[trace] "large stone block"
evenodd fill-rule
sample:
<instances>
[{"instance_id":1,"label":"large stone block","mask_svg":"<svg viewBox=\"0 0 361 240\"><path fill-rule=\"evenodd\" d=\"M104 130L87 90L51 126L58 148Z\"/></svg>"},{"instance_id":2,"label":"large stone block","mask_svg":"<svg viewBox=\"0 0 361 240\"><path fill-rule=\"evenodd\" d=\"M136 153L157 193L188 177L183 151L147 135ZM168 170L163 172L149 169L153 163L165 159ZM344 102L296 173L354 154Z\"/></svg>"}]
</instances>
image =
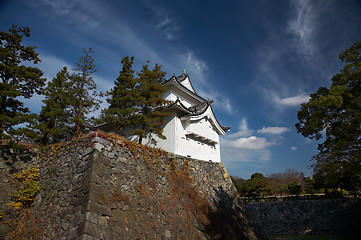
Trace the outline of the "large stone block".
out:
<instances>
[{"instance_id":1,"label":"large stone block","mask_svg":"<svg viewBox=\"0 0 361 240\"><path fill-rule=\"evenodd\" d=\"M89 212L93 212L97 213L101 215L107 216L111 216L112 215L111 210L111 208L105 205L102 205L98 203L91 201L89 201L88 204L87 209Z\"/></svg>"}]
</instances>

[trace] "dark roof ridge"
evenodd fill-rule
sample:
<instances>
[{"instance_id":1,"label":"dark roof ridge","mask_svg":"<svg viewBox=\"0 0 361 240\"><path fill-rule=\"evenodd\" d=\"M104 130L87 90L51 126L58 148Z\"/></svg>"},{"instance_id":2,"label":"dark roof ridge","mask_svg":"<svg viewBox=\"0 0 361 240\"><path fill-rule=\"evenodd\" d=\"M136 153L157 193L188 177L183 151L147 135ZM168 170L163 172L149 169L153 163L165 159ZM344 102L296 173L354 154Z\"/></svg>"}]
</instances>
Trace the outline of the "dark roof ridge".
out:
<instances>
[{"instance_id":1,"label":"dark roof ridge","mask_svg":"<svg viewBox=\"0 0 361 240\"><path fill-rule=\"evenodd\" d=\"M175 74L168 80L167 80L162 84L167 84L171 82L171 81L175 81L182 89L189 93L193 95L195 95L203 101L208 101L202 97L199 95L198 95L193 86L191 82L192 81L189 81L191 86L193 90L193 91L189 89L181 83L182 82L177 79L181 78L181 76L185 76L185 78L181 81L184 81L186 78L187 77L189 78L188 74L187 73L183 73L182 75L178 77L175 76Z\"/></svg>"},{"instance_id":2,"label":"dark roof ridge","mask_svg":"<svg viewBox=\"0 0 361 240\"><path fill-rule=\"evenodd\" d=\"M185 72L180 75L181 76L176 77L177 81L182 82L183 81L188 77L189 77L187 73L185 73Z\"/></svg>"},{"instance_id":3,"label":"dark roof ridge","mask_svg":"<svg viewBox=\"0 0 361 240\"><path fill-rule=\"evenodd\" d=\"M197 113L193 110L192 109L185 106L177 99L175 103L178 102L181 106L181 107L190 112L192 112L187 115L190 116L198 116L204 113L208 108L210 105L212 113L218 125L222 128L224 132L230 131L230 127L226 126L222 126L219 122L214 113L212 106L211 106L214 101L212 100L207 100L197 94L190 80L189 81L191 86L194 91L194 92L189 89L182 84L181 82L185 80L187 77L189 78L188 74L185 72L181 75L177 77L176 78L175 74L168 80L163 83L165 84L173 80L173 81L177 82L179 86L187 92L189 92L192 96L193 94L198 97L204 101L198 105L192 107L194 107L201 105L204 107L202 111ZM207 107L203 106L207 105Z\"/></svg>"}]
</instances>

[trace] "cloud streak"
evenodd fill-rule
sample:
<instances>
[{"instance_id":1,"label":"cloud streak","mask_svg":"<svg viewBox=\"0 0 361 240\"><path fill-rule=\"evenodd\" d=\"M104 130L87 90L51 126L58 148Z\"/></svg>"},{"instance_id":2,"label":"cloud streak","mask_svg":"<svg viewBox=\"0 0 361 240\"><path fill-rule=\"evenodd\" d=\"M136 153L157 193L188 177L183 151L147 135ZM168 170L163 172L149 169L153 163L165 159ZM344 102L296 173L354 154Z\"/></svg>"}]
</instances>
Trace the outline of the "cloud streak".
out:
<instances>
[{"instance_id":1,"label":"cloud streak","mask_svg":"<svg viewBox=\"0 0 361 240\"><path fill-rule=\"evenodd\" d=\"M315 28L316 14L313 6L311 0L292 0L291 5L295 11L295 18L290 20L288 24L288 31L292 33L295 37L301 47L299 49L300 53L305 54L312 54L316 51L317 47L315 44L314 38L316 29Z\"/></svg>"},{"instance_id":2,"label":"cloud streak","mask_svg":"<svg viewBox=\"0 0 361 240\"><path fill-rule=\"evenodd\" d=\"M248 128L247 118L242 118L242 119L239 126L238 131L232 134L227 134L227 138L232 138L232 139L241 137L250 136L254 131Z\"/></svg>"},{"instance_id":3,"label":"cloud streak","mask_svg":"<svg viewBox=\"0 0 361 240\"><path fill-rule=\"evenodd\" d=\"M322 35L324 30L322 27L325 21L328 12L327 9L331 9L334 6L328 1L317 2L309 0L291 0L289 7L289 11L293 13L288 15L284 24L275 26L269 24L265 24L265 28L268 38L260 45L258 54L256 58L257 63L255 81L253 85L261 94L264 104L268 106L265 110L272 109L268 116L274 120L279 120L279 114L292 107L298 107L309 100L309 93L314 91L315 82L324 82L326 64L327 60L323 56L320 40L320 35ZM277 109L277 113L273 112Z\"/></svg>"},{"instance_id":4,"label":"cloud streak","mask_svg":"<svg viewBox=\"0 0 361 240\"><path fill-rule=\"evenodd\" d=\"M289 107L297 106L301 105L303 103L308 102L310 98L309 95L305 94L301 94L293 97L283 98L279 100L279 104L283 106L291 106Z\"/></svg>"},{"instance_id":5,"label":"cloud streak","mask_svg":"<svg viewBox=\"0 0 361 240\"><path fill-rule=\"evenodd\" d=\"M284 133L290 131L288 128L284 127L263 127L263 128L258 130L257 133L264 134L275 135L279 135Z\"/></svg>"},{"instance_id":6,"label":"cloud streak","mask_svg":"<svg viewBox=\"0 0 361 240\"><path fill-rule=\"evenodd\" d=\"M146 5L153 13L157 22L155 26L156 29L163 34L167 40L172 40L176 38L176 34L179 28L177 24L175 22L174 18L172 18L166 9L162 6L158 4L157 4L153 1L143 1Z\"/></svg>"},{"instance_id":7,"label":"cloud streak","mask_svg":"<svg viewBox=\"0 0 361 240\"><path fill-rule=\"evenodd\" d=\"M268 148L268 147L277 144L274 142L269 142L266 138L262 137L250 136L252 137L239 138L236 140L230 143L231 146L235 148L241 149L254 150L258 150Z\"/></svg>"},{"instance_id":8,"label":"cloud streak","mask_svg":"<svg viewBox=\"0 0 361 240\"><path fill-rule=\"evenodd\" d=\"M214 100L214 106L218 109L228 113L234 112L235 110L231 103L230 98L225 96L219 91L215 90L214 86L210 83L208 73L209 69L208 64L204 61L195 56L194 52L188 49L185 53L180 53L180 55L186 71L189 73L190 79L192 83L195 87L197 93L204 98Z\"/></svg>"},{"instance_id":9,"label":"cloud streak","mask_svg":"<svg viewBox=\"0 0 361 240\"><path fill-rule=\"evenodd\" d=\"M228 166L242 162L259 166L257 167L262 167L266 166L271 159L272 156L271 149L272 146L279 145L281 139L279 136L289 131L289 129L285 127L264 127L256 132L248 127L247 118L242 118L237 132L221 137L221 149L222 159L225 159L225 162ZM257 136L257 134L266 135L268 136Z\"/></svg>"}]
</instances>

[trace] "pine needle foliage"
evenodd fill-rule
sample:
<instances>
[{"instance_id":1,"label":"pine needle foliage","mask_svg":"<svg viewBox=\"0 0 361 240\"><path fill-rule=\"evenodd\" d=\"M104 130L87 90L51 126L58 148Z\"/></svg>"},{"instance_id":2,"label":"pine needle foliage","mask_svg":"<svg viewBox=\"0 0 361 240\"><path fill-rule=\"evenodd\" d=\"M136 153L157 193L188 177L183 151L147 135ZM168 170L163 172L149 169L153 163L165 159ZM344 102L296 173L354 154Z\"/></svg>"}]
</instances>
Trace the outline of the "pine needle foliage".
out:
<instances>
[{"instance_id":1,"label":"pine needle foliage","mask_svg":"<svg viewBox=\"0 0 361 240\"><path fill-rule=\"evenodd\" d=\"M30 29L26 27L20 27L13 25L9 32L0 31L0 91L1 95L0 110L0 135L1 139L7 139L11 141L19 141L23 135L34 136L34 132L26 128L19 127L20 124L33 123L36 116L35 114L31 114L28 108L24 107L23 101L21 103L20 97L28 99L32 97L35 94L41 94L42 87L45 85L45 78L42 78L43 73L40 69L23 65L23 63L31 63L36 64L41 61L36 52L35 47L22 45L23 37L30 37Z\"/></svg>"},{"instance_id":2,"label":"pine needle foliage","mask_svg":"<svg viewBox=\"0 0 361 240\"><path fill-rule=\"evenodd\" d=\"M324 142L320 143L318 147L319 152L315 157L314 176L316 181L325 187L334 189L341 188L348 190L361 190L361 124L361 41L358 41L350 48L338 56L345 64L344 68L332 78L332 83L330 87L321 87L315 93L311 94L309 102L303 104L298 114L299 123L295 124L299 133L306 137L318 139L325 138Z\"/></svg>"},{"instance_id":3,"label":"pine needle foliage","mask_svg":"<svg viewBox=\"0 0 361 240\"><path fill-rule=\"evenodd\" d=\"M96 88L96 83L94 82L93 75L97 71L94 63L94 59L92 56L93 51L90 47L88 50L83 49L84 56L80 58L78 63L76 63L76 68L73 69L76 73L70 76L72 89L71 87L70 91L71 101L72 120L74 124L74 135L77 136L81 135L84 131L88 129L89 125L88 119L86 115L95 110L98 109L101 102L97 97L102 95L101 93L97 93Z\"/></svg>"},{"instance_id":4,"label":"pine needle foliage","mask_svg":"<svg viewBox=\"0 0 361 240\"><path fill-rule=\"evenodd\" d=\"M131 123L131 117L137 112L138 92L136 85L138 83L134 77L134 72L135 72L132 68L134 61L134 57L124 57L121 62L123 65L118 77L114 82L115 86L107 93L107 102L111 105L106 109L102 113L102 119L106 122L111 124L115 126L117 135L123 127L128 127Z\"/></svg>"},{"instance_id":5,"label":"pine needle foliage","mask_svg":"<svg viewBox=\"0 0 361 240\"><path fill-rule=\"evenodd\" d=\"M133 131L134 134L139 136L138 141L140 144L144 138L149 138L154 144L155 142L153 138L152 139L152 134L154 134L162 139L165 139L165 136L161 133L163 132L164 118L171 114L165 109L170 102L164 99L164 95L166 91L166 87L162 83L164 79L166 73L161 70L161 65L156 64L153 70L149 70L148 64L146 64L138 74L139 90L139 112L135 119L135 125L139 127Z\"/></svg>"},{"instance_id":6,"label":"pine needle foliage","mask_svg":"<svg viewBox=\"0 0 361 240\"><path fill-rule=\"evenodd\" d=\"M164 99L164 95L166 91L166 87L162 84L166 73L161 70L162 65L157 65L151 70L148 65L149 61L143 66L141 71L137 73L138 77L134 76L134 70L132 69L134 61L134 57L124 57L121 62L123 66L112 90L106 94L110 97L107 100L110 106L102 112L101 121L108 124L115 125L118 134L122 128L129 128L135 129L128 134L133 134L138 136L138 142L142 144L142 140L146 138L155 143L153 136L155 135L165 140L163 133L164 118L170 114L166 109L170 102Z\"/></svg>"},{"instance_id":7,"label":"pine needle foliage","mask_svg":"<svg viewBox=\"0 0 361 240\"><path fill-rule=\"evenodd\" d=\"M41 110L39 118L39 122L36 128L40 131L38 139L43 145L60 142L65 140L69 140L71 134L70 129L70 97L69 90L71 87L70 78L71 76L65 66L61 71L57 73L56 77L49 82L44 90L43 95L45 96L45 100L43 100L44 105Z\"/></svg>"}]
</instances>

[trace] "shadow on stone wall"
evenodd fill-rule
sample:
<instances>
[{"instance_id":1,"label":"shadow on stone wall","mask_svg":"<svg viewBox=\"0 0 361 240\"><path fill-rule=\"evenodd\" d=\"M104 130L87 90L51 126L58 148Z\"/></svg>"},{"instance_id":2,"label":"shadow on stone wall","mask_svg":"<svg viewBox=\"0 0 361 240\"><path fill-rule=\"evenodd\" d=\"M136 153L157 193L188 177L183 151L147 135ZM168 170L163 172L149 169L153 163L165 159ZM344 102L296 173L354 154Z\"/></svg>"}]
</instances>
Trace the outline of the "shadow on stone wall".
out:
<instances>
[{"instance_id":1,"label":"shadow on stone wall","mask_svg":"<svg viewBox=\"0 0 361 240\"><path fill-rule=\"evenodd\" d=\"M301 200L278 202L254 202L245 204L246 214L247 218L259 225L267 235L302 234L334 234L338 235L343 239L360 239L361 233L360 223L361 221L361 199L326 199L322 200Z\"/></svg>"},{"instance_id":2,"label":"shadow on stone wall","mask_svg":"<svg viewBox=\"0 0 361 240\"><path fill-rule=\"evenodd\" d=\"M267 239L267 237L260 232L256 230L252 227L250 223L243 214L243 210L241 206L234 200L221 188L220 188L214 192L216 192L216 198L220 200L215 203L215 209L208 214L209 224L205 226L206 231L211 240L225 239L227 240L252 239ZM250 227L254 231L252 232L249 231Z\"/></svg>"},{"instance_id":3,"label":"shadow on stone wall","mask_svg":"<svg viewBox=\"0 0 361 240\"><path fill-rule=\"evenodd\" d=\"M336 232L340 235L344 237L346 239L360 239L361 237L361 229L360 225L361 221L361 199L354 199L352 200L343 200L343 202L340 207L340 211L336 214L335 218L338 219L337 223L335 224L336 226Z\"/></svg>"},{"instance_id":4,"label":"shadow on stone wall","mask_svg":"<svg viewBox=\"0 0 361 240\"><path fill-rule=\"evenodd\" d=\"M0 171L6 171L11 174L12 174L21 170L24 166L24 165L28 165L29 163L33 162L37 155L34 151L30 151L29 149L25 148L14 148L7 145L0 145L0 155L1 153L0 160L1 158L0 165Z\"/></svg>"}]
</instances>

